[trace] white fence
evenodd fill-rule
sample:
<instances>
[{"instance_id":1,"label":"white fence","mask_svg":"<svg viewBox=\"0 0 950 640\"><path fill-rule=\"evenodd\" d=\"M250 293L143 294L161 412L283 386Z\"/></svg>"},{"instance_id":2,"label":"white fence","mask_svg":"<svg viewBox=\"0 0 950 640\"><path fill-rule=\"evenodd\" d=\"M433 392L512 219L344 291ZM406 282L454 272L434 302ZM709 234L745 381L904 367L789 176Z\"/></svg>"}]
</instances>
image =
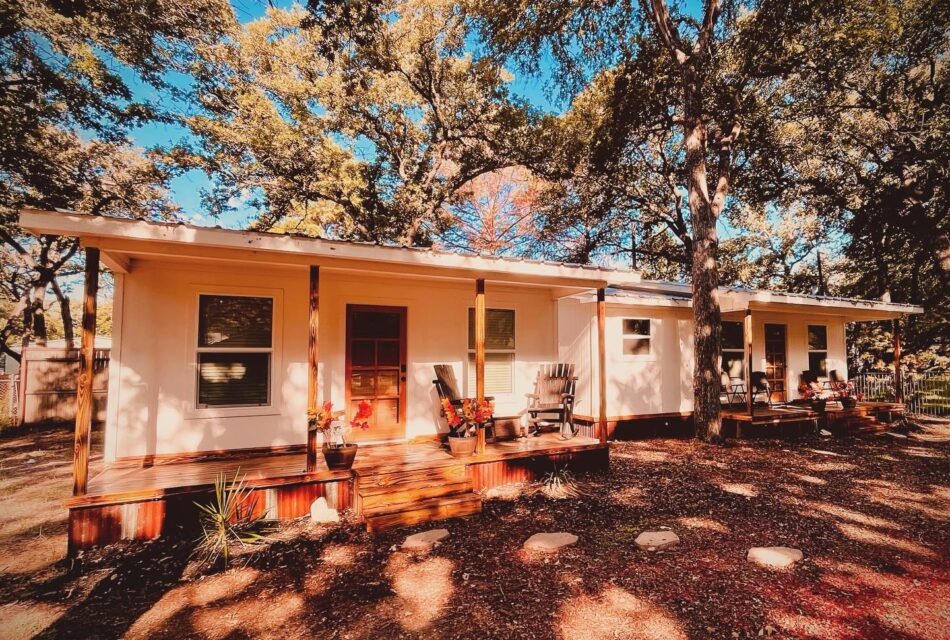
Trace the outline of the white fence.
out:
<instances>
[{"instance_id":1,"label":"white fence","mask_svg":"<svg viewBox=\"0 0 950 640\"><path fill-rule=\"evenodd\" d=\"M950 416L950 373L942 372L927 372L919 373L907 372L902 377L903 396L908 412L939 417ZM895 401L896 397L893 373L883 372L870 372L857 375L852 379L858 392L863 394L865 400L876 401Z\"/></svg>"}]
</instances>

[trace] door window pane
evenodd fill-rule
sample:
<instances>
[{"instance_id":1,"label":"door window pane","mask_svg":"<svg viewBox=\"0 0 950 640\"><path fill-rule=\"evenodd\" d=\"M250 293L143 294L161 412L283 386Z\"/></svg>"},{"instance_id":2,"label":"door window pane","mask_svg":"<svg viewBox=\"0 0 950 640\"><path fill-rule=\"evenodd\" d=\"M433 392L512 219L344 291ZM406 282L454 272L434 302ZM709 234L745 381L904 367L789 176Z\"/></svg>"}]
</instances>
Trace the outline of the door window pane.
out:
<instances>
[{"instance_id":1,"label":"door window pane","mask_svg":"<svg viewBox=\"0 0 950 640\"><path fill-rule=\"evenodd\" d=\"M399 396L399 382L400 374L398 370L380 370L377 375L377 385L376 396Z\"/></svg>"},{"instance_id":2,"label":"door window pane","mask_svg":"<svg viewBox=\"0 0 950 640\"><path fill-rule=\"evenodd\" d=\"M368 340L354 340L352 343L351 364L355 366L373 366L375 363L375 342Z\"/></svg>"},{"instance_id":3,"label":"door window pane","mask_svg":"<svg viewBox=\"0 0 950 640\"><path fill-rule=\"evenodd\" d=\"M380 366L398 366L400 363L400 346L399 342L381 341L377 343L377 364Z\"/></svg>"},{"instance_id":4,"label":"door window pane","mask_svg":"<svg viewBox=\"0 0 950 640\"><path fill-rule=\"evenodd\" d=\"M382 338L399 339L401 323L399 313L368 311L359 311L352 314L352 335L356 338Z\"/></svg>"},{"instance_id":5,"label":"door window pane","mask_svg":"<svg viewBox=\"0 0 950 640\"><path fill-rule=\"evenodd\" d=\"M372 370L368 371L357 371L351 372L350 379L350 385L351 395L355 397L368 397L374 395L375 385L375 379Z\"/></svg>"}]
</instances>

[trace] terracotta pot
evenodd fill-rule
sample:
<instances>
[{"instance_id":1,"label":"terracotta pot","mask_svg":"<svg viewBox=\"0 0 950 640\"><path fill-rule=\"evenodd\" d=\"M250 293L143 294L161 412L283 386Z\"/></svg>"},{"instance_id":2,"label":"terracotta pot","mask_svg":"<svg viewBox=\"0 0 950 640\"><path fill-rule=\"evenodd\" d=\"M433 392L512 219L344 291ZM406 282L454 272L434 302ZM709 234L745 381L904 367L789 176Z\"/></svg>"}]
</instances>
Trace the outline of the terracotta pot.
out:
<instances>
[{"instance_id":1,"label":"terracotta pot","mask_svg":"<svg viewBox=\"0 0 950 640\"><path fill-rule=\"evenodd\" d=\"M348 444L341 447L331 447L325 444L322 448L324 458L326 462L327 466L330 470L347 470L351 468L354 462L358 447L358 444Z\"/></svg>"},{"instance_id":2,"label":"terracotta pot","mask_svg":"<svg viewBox=\"0 0 950 640\"><path fill-rule=\"evenodd\" d=\"M857 403L856 398L852 397L841 397L840 401L844 409L852 409L856 407Z\"/></svg>"},{"instance_id":3,"label":"terracotta pot","mask_svg":"<svg viewBox=\"0 0 950 640\"><path fill-rule=\"evenodd\" d=\"M476 437L455 437L449 436L447 439L448 441L450 452L454 457L465 457L473 455L476 447L477 439Z\"/></svg>"}]
</instances>

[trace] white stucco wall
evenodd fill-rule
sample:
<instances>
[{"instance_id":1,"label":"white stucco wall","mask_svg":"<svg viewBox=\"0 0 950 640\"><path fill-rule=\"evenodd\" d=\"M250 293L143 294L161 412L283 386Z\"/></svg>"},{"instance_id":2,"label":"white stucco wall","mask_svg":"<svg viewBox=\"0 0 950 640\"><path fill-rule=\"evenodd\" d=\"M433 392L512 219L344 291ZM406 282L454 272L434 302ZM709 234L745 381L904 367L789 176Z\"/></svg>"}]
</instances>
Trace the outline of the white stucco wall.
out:
<instances>
[{"instance_id":1,"label":"white stucco wall","mask_svg":"<svg viewBox=\"0 0 950 640\"><path fill-rule=\"evenodd\" d=\"M305 442L306 427L308 274L305 269L291 269L136 261L133 272L123 277L117 315L118 366L114 368L106 433L106 458L298 444ZM474 303L474 282L385 277L324 270L321 274L320 301L320 400L329 399L341 409L345 399L345 321L347 304L407 306L407 438L444 431L433 384L433 364L453 363L458 380L465 385L467 356L467 311ZM272 294L276 301L275 349L273 358L272 405L264 408L195 409L197 297L201 293ZM525 395L533 390L538 364L557 359L555 303L548 288L499 286L487 283L487 307L515 309L516 355L513 392L496 398L496 415L517 415L525 409Z\"/></svg>"},{"instance_id":2,"label":"white stucco wall","mask_svg":"<svg viewBox=\"0 0 950 640\"><path fill-rule=\"evenodd\" d=\"M693 336L691 309L613 304L608 303L606 322L607 412L610 419L629 417L690 412L692 408ZM819 324L828 326L828 370L837 369L846 377L845 321L841 316L814 316L792 313L755 311L753 315L753 370L765 370L763 335L765 323L786 324L789 400L796 399L800 373L808 367L807 324ZM562 361L575 363L578 374L577 414L596 417L599 403L597 360L597 329L593 303L566 299L558 303L559 357ZM624 356L622 350L622 326L624 318L651 318L652 352L647 356ZM724 314L724 320L742 320L743 314Z\"/></svg>"}]
</instances>

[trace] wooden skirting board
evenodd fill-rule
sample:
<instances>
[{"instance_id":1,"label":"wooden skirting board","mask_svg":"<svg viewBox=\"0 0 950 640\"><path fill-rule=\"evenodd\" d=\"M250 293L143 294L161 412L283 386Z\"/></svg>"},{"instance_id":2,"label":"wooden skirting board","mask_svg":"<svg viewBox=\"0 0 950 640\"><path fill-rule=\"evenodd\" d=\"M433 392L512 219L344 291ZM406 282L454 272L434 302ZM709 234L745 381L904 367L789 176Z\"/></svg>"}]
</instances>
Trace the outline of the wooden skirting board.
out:
<instances>
[{"instance_id":1,"label":"wooden skirting board","mask_svg":"<svg viewBox=\"0 0 950 640\"><path fill-rule=\"evenodd\" d=\"M369 529L376 531L433 519L471 515L481 510L481 497L474 493L504 484L537 480L552 469L568 467L572 472L606 469L609 463L608 446L579 437L548 448L545 439L490 444L485 454L459 459L446 455L434 444L411 446L424 448L421 456L396 455L387 461L380 449L351 471L320 471L310 474L300 472L283 476L246 479L257 513L280 521L308 515L312 502L322 495L331 507L341 510L352 509L366 519ZM206 481L214 474L206 470L200 483L148 488L142 487L69 499L69 552L126 540L149 540L164 536L195 536L198 522L196 502L210 501L214 484ZM136 470L126 468L126 473L179 473L171 462L154 467ZM210 467L212 472L223 464L219 458L181 465L190 469ZM303 453L282 455L302 463ZM123 478L124 487L132 482Z\"/></svg>"}]
</instances>

